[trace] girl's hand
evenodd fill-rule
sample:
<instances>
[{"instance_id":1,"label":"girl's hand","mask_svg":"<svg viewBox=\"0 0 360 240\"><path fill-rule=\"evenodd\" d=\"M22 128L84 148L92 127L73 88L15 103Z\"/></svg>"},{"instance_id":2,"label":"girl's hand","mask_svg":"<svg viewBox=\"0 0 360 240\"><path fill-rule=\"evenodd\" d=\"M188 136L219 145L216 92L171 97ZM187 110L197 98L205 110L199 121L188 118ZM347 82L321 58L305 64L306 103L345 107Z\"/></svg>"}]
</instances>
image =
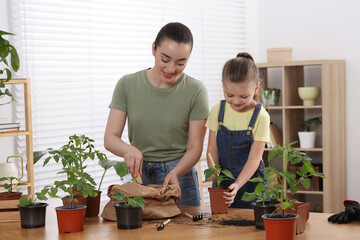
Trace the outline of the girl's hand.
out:
<instances>
[{"instance_id":1,"label":"girl's hand","mask_svg":"<svg viewBox=\"0 0 360 240\"><path fill-rule=\"evenodd\" d=\"M237 193L240 188L240 186L236 183L231 184L228 188L231 190L228 192L224 192L224 199L226 200L225 203L229 208L230 206L234 201L235 197Z\"/></svg>"},{"instance_id":2,"label":"girl's hand","mask_svg":"<svg viewBox=\"0 0 360 240\"><path fill-rule=\"evenodd\" d=\"M214 172L210 177L209 179L214 182L218 181L217 180L216 178L220 173L220 171L217 171L217 173Z\"/></svg>"},{"instance_id":3,"label":"girl's hand","mask_svg":"<svg viewBox=\"0 0 360 240\"><path fill-rule=\"evenodd\" d=\"M143 159L142 153L136 148L132 146L130 150L124 155L124 160L130 172L132 177L137 177L139 173L141 175L142 175L142 171Z\"/></svg>"}]
</instances>

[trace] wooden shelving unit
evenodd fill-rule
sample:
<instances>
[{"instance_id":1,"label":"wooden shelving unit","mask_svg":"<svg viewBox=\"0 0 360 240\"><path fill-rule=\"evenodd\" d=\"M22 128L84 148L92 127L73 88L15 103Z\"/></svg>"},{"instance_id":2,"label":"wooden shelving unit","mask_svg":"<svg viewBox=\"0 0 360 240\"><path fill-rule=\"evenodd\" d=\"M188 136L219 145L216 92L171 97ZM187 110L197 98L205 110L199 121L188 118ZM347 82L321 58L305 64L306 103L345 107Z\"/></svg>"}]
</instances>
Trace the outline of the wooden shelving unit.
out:
<instances>
[{"instance_id":1,"label":"wooden shelving unit","mask_svg":"<svg viewBox=\"0 0 360 240\"><path fill-rule=\"evenodd\" d=\"M257 64L265 87L275 87L281 89L280 104L267 109L273 122L279 127L282 133L283 144L299 140L297 135L300 128L299 124L294 123L294 119L298 118L303 119L316 116L322 116L322 123L317 129L317 136L315 148L307 149L301 149L298 144L296 148L307 153L316 163L322 164L323 173L327 176L323 181L323 188L319 191L300 191L296 197L301 200L309 202L311 206L317 206L313 211L328 212L339 212L344 210L343 201L346 197L346 172L345 123L345 60L313 60L311 61L297 61L278 63L263 63ZM305 86L317 86L321 87L321 94L315 106L303 106L303 103L298 94L298 87ZM264 153L264 159L267 159L268 149Z\"/></svg>"},{"instance_id":2,"label":"wooden shelving unit","mask_svg":"<svg viewBox=\"0 0 360 240\"><path fill-rule=\"evenodd\" d=\"M21 181L27 184L16 188L27 188L29 194L34 196L34 181L33 158L33 152L32 123L31 100L31 96L30 79L26 78L22 79L12 79L4 84L24 84L24 96L25 126L25 130L14 131L8 132L0 132L0 137L8 137L25 136L26 140L26 166L27 178L25 181ZM17 209L18 200L6 200L4 201L0 201L0 222L19 221L19 211L12 211ZM4 188L0 187L0 192L5 190Z\"/></svg>"}]
</instances>

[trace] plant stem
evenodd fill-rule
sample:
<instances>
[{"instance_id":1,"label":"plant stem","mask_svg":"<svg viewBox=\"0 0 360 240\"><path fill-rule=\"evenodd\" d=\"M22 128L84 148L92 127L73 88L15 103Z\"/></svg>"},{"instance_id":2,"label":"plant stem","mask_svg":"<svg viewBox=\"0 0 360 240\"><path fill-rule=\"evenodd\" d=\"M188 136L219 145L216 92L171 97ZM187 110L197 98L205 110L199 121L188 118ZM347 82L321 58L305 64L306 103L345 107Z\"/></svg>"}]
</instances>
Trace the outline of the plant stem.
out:
<instances>
[{"instance_id":1,"label":"plant stem","mask_svg":"<svg viewBox=\"0 0 360 240\"><path fill-rule=\"evenodd\" d=\"M98 190L99 192L103 181L103 179L107 170L106 168L102 176L99 184Z\"/></svg>"}]
</instances>

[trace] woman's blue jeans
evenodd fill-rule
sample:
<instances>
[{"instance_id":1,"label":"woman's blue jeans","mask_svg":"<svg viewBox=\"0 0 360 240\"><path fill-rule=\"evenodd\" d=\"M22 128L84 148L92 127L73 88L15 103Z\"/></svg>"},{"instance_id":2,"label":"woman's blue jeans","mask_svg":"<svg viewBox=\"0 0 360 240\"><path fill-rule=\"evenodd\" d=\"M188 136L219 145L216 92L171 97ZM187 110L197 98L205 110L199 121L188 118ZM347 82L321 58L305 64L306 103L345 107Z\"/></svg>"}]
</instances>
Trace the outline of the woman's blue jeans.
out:
<instances>
[{"instance_id":1,"label":"woman's blue jeans","mask_svg":"<svg viewBox=\"0 0 360 240\"><path fill-rule=\"evenodd\" d=\"M178 179L181 189L181 199L176 203L179 205L200 206L200 199L199 186L196 168L194 167ZM142 180L144 185L153 184L162 185L168 173L177 165L181 158L170 161L162 162L150 162L144 161L142 169Z\"/></svg>"}]
</instances>

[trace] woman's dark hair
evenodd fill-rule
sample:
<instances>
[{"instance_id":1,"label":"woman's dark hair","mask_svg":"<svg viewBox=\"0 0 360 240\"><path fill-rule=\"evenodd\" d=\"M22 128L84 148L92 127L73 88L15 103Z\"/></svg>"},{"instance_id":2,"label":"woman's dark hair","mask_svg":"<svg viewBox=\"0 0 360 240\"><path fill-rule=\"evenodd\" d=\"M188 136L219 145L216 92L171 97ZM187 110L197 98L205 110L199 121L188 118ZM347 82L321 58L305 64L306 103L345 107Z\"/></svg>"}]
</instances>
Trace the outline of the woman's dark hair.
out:
<instances>
[{"instance_id":1,"label":"woman's dark hair","mask_svg":"<svg viewBox=\"0 0 360 240\"><path fill-rule=\"evenodd\" d=\"M259 71L255 63L253 58L249 53L245 52L242 52L238 53L236 58L231 59L226 62L223 68L222 75L222 81L227 81L225 80L235 83L241 83L249 80L252 81L257 84L260 80L259 75ZM256 101L257 100L257 96L255 96Z\"/></svg>"},{"instance_id":2,"label":"woman's dark hair","mask_svg":"<svg viewBox=\"0 0 360 240\"><path fill-rule=\"evenodd\" d=\"M178 43L190 44L192 50L193 44L193 37L191 32L189 28L183 24L178 22L170 22L161 28L155 40L155 49L156 51L158 45L159 47L161 43L165 38L169 39Z\"/></svg>"}]
</instances>

